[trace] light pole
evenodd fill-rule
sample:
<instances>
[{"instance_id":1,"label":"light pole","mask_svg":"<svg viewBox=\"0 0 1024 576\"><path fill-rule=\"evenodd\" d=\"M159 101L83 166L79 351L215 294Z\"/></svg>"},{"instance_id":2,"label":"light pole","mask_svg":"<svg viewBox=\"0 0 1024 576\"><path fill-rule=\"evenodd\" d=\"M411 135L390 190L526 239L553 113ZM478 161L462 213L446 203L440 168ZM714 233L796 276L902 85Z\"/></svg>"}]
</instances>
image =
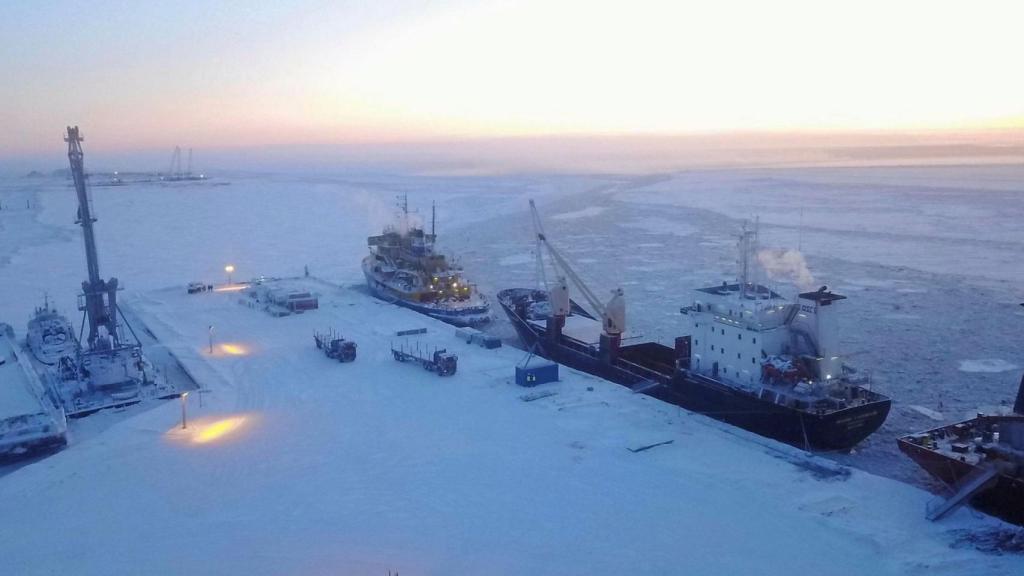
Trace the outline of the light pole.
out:
<instances>
[{"instance_id":1,"label":"light pole","mask_svg":"<svg viewBox=\"0 0 1024 576\"><path fill-rule=\"evenodd\" d=\"M187 415L186 413L187 399L189 392L186 391L181 394L181 405L182 413L181 420L182 422L181 426L182 430L187 429Z\"/></svg>"},{"instance_id":2,"label":"light pole","mask_svg":"<svg viewBox=\"0 0 1024 576\"><path fill-rule=\"evenodd\" d=\"M213 329L213 325L209 325L208 329L209 343L209 352L212 356L213 352L213 334L214 330Z\"/></svg>"},{"instance_id":3,"label":"light pole","mask_svg":"<svg viewBox=\"0 0 1024 576\"><path fill-rule=\"evenodd\" d=\"M228 286L232 285L232 273L235 271L235 267L230 264L224 267L224 269L228 276Z\"/></svg>"}]
</instances>

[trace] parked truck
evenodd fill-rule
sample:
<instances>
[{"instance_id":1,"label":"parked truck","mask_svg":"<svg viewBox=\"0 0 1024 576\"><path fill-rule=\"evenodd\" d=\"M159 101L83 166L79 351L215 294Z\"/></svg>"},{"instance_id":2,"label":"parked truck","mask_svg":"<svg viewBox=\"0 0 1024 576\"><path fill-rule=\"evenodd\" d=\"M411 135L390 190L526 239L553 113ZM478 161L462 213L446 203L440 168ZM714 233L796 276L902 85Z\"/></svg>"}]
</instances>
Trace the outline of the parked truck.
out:
<instances>
[{"instance_id":1,"label":"parked truck","mask_svg":"<svg viewBox=\"0 0 1024 576\"><path fill-rule=\"evenodd\" d=\"M353 341L347 340L333 330L323 333L314 333L315 346L320 350L329 358L337 360L342 363L355 361L356 357L356 352L357 346Z\"/></svg>"},{"instance_id":2,"label":"parked truck","mask_svg":"<svg viewBox=\"0 0 1024 576\"><path fill-rule=\"evenodd\" d=\"M439 349L435 348L432 354L424 350L423 351L418 343L415 348L411 347L407 349L404 345L398 348L392 345L391 349L395 360L401 362L417 362L426 370L436 373L440 376L449 376L455 374L457 370L457 355L447 352L445 348Z\"/></svg>"}]
</instances>

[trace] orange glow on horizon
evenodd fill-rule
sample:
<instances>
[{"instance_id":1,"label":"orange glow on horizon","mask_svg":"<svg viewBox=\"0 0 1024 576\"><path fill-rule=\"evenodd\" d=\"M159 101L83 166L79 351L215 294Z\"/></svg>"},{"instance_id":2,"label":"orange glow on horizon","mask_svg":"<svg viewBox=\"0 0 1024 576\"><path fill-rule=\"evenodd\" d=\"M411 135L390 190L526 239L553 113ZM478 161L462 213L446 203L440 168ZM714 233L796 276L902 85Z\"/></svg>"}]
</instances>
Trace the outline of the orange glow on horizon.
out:
<instances>
[{"instance_id":1,"label":"orange glow on horizon","mask_svg":"<svg viewBox=\"0 0 1024 576\"><path fill-rule=\"evenodd\" d=\"M694 0L639 0L631 4L559 0L523 0L513 3L472 0L432 3L383 20L353 3L330 3L315 10L294 10L300 24L265 27L257 23L278 21L273 7L245 7L246 19L230 8L186 21L168 7L148 8L170 44L181 48L169 53L161 43L133 42L139 48L128 54L120 40L86 28L89 44L54 45L62 20L44 8L28 13L37 20L18 28L31 36L18 45L49 47L11 63L9 109L13 110L0 153L59 151L61 143L54 135L68 118L78 118L89 141L89 151L171 150L176 143L208 149L406 143L446 139L647 134L678 135L744 132L979 130L1024 126L1024 75L1015 74L1024 43L1018 29L1024 17L1024 2L992 0L980 8L949 0L864 0L856 5L805 0L702 2ZM72 100L39 79L39 70L48 70L47 77L82 76ZM117 17L113 7L97 7L97 23ZM163 70L168 81L154 81L153 69ZM109 85L117 78L117 98L109 98ZM237 32L227 38L218 33L230 24ZM144 34L141 28L123 30L127 36ZM192 41L196 38L218 38L213 44ZM250 47L247 38L262 39Z\"/></svg>"}]
</instances>

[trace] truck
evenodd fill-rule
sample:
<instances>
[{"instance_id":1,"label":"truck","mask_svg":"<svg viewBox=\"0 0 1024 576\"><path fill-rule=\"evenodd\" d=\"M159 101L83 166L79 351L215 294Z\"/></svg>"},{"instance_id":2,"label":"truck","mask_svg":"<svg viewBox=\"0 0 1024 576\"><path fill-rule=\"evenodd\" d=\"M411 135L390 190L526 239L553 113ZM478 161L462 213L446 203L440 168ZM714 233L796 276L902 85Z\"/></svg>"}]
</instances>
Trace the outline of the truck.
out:
<instances>
[{"instance_id":1,"label":"truck","mask_svg":"<svg viewBox=\"0 0 1024 576\"><path fill-rule=\"evenodd\" d=\"M355 342L347 340L333 330L326 332L318 332L314 333L314 339L316 348L322 351L328 358L337 360L342 363L353 362L356 358L356 351L357 347Z\"/></svg>"},{"instance_id":2,"label":"truck","mask_svg":"<svg viewBox=\"0 0 1024 576\"><path fill-rule=\"evenodd\" d=\"M403 362L417 362L426 370L435 373L440 376L449 376L455 374L457 370L457 355L448 352L443 348L434 350L432 354L422 350L418 342L416 347L407 349L404 345L398 348L392 345L391 350L396 361Z\"/></svg>"},{"instance_id":3,"label":"truck","mask_svg":"<svg viewBox=\"0 0 1024 576\"><path fill-rule=\"evenodd\" d=\"M213 285L202 282L189 282L187 286L187 294L194 294L201 293L213 290Z\"/></svg>"}]
</instances>

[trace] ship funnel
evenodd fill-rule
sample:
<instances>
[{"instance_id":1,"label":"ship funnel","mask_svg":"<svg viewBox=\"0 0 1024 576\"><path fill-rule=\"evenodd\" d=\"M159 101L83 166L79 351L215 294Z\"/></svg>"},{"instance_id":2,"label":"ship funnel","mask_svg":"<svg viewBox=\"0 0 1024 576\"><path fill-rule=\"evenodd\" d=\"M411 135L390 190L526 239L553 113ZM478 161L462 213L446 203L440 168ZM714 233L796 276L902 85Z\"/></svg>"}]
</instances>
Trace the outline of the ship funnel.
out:
<instances>
[{"instance_id":1,"label":"ship funnel","mask_svg":"<svg viewBox=\"0 0 1024 576\"><path fill-rule=\"evenodd\" d=\"M570 311L570 300L566 278L563 276L559 276L556 281L555 285L550 289L549 298L552 315L564 317L568 315Z\"/></svg>"},{"instance_id":2,"label":"ship funnel","mask_svg":"<svg viewBox=\"0 0 1024 576\"><path fill-rule=\"evenodd\" d=\"M823 287L817 291L799 294L799 305L798 318L804 320L799 323L806 326L817 348L815 352L818 358L818 377L823 381L839 378L842 370L842 363L838 353L838 318L835 304L847 297L827 291L827 287Z\"/></svg>"},{"instance_id":3,"label":"ship funnel","mask_svg":"<svg viewBox=\"0 0 1024 576\"><path fill-rule=\"evenodd\" d=\"M620 335L625 329L625 305L624 292L620 287L612 291L613 296L606 306L604 316L604 332L609 335L614 336Z\"/></svg>"},{"instance_id":4,"label":"ship funnel","mask_svg":"<svg viewBox=\"0 0 1024 576\"><path fill-rule=\"evenodd\" d=\"M1014 412L1021 415L1024 415L1024 374L1022 376L1014 406Z\"/></svg>"}]
</instances>

